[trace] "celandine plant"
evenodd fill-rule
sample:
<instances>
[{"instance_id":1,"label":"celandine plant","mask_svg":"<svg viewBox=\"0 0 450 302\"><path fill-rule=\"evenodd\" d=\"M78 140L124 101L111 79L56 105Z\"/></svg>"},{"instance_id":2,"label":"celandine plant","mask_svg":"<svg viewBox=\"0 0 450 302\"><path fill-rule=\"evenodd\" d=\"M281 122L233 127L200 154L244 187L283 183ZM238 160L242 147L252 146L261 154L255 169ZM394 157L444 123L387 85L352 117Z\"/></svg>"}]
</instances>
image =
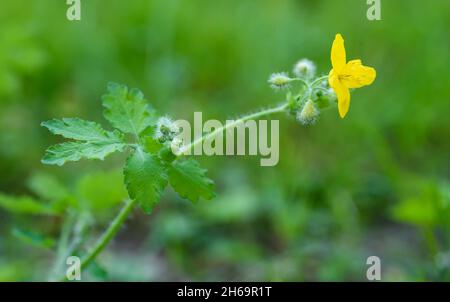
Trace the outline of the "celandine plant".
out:
<instances>
[{"instance_id":1,"label":"celandine plant","mask_svg":"<svg viewBox=\"0 0 450 302\"><path fill-rule=\"evenodd\" d=\"M86 268L101 252L118 231L137 203L145 213L150 213L159 200L164 189L170 184L180 196L194 202L202 198L208 200L215 196L213 181L206 176L206 172L194 158L185 156L186 151L233 126L229 124L203 136L189 144L180 147L182 152L173 152L174 139L179 132L177 125L167 116L158 116L157 112L147 103L142 92L136 89L129 89L123 85L110 83L102 100L104 116L115 130L109 132L96 123L76 118L67 118L50 120L41 124L51 132L72 140L49 147L42 160L43 164L63 165L67 162L83 159L102 159L115 152L127 152L129 155L123 167L124 181L130 198L93 247L89 250L81 261L81 269ZM331 55L332 70L329 75L317 77L314 63L306 59L300 60L294 67L292 77L286 73L276 73L271 75L268 82L273 88L286 90L286 101L280 105L244 116L236 120L235 124L275 113L286 112L294 116L301 124L308 125L315 123L321 111L332 106L337 102L340 116L343 118L348 112L350 100L349 89L371 84L375 78L376 74L373 68L362 66L360 59L347 62L342 35L337 34L332 46ZM300 83L298 89L294 90L294 83Z\"/></svg>"}]
</instances>

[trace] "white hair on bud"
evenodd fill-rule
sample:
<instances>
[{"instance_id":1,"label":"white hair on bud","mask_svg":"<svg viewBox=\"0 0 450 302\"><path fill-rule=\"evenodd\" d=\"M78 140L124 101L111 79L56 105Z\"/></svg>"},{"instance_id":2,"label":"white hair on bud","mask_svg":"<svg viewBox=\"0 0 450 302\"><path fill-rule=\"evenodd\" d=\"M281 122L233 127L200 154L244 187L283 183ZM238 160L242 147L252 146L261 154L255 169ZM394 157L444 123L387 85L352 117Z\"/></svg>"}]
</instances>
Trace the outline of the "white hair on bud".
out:
<instances>
[{"instance_id":1,"label":"white hair on bud","mask_svg":"<svg viewBox=\"0 0 450 302\"><path fill-rule=\"evenodd\" d=\"M296 76L310 79L314 77L316 72L316 65L310 60L305 58L300 60L294 65L293 72Z\"/></svg>"},{"instance_id":2,"label":"white hair on bud","mask_svg":"<svg viewBox=\"0 0 450 302\"><path fill-rule=\"evenodd\" d=\"M171 134L172 135L178 134L180 132L180 128L179 127L171 118L167 116L164 116L159 118L156 124L156 129L154 135L154 139L159 139L163 138L168 135L162 131L163 128L167 129Z\"/></svg>"},{"instance_id":3,"label":"white hair on bud","mask_svg":"<svg viewBox=\"0 0 450 302\"><path fill-rule=\"evenodd\" d=\"M301 124L306 125L310 125L315 123L320 113L320 112L316 107L314 103L310 98L303 106L301 110L297 112L297 119Z\"/></svg>"},{"instance_id":4,"label":"white hair on bud","mask_svg":"<svg viewBox=\"0 0 450 302\"><path fill-rule=\"evenodd\" d=\"M268 82L273 89L279 89L288 87L289 84L292 80L288 75L286 72L281 72L279 73L273 73L269 78Z\"/></svg>"}]
</instances>

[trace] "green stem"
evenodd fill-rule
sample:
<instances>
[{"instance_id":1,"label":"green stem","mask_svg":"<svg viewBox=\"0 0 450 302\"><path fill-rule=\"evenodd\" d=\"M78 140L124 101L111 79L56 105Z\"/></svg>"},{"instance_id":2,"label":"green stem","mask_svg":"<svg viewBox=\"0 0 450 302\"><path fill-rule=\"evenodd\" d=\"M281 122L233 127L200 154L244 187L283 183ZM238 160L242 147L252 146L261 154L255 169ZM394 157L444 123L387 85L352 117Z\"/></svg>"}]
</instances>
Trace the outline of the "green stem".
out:
<instances>
[{"instance_id":1,"label":"green stem","mask_svg":"<svg viewBox=\"0 0 450 302\"><path fill-rule=\"evenodd\" d=\"M324 76L323 76L316 79L309 85L312 87L313 87L318 83L319 83L324 80L328 78L328 75Z\"/></svg>"},{"instance_id":2,"label":"green stem","mask_svg":"<svg viewBox=\"0 0 450 302\"><path fill-rule=\"evenodd\" d=\"M293 78L292 77L291 82L298 81L300 82L307 87L311 86L309 84L309 83L301 78Z\"/></svg>"},{"instance_id":3,"label":"green stem","mask_svg":"<svg viewBox=\"0 0 450 302\"><path fill-rule=\"evenodd\" d=\"M110 241L118 232L130 213L133 209L136 203L136 200L128 200L124 206L119 213L110 224L109 226L98 240L94 246L82 260L81 262L80 269L82 270L88 266L104 249ZM66 277L64 276L61 281L65 281Z\"/></svg>"},{"instance_id":4,"label":"green stem","mask_svg":"<svg viewBox=\"0 0 450 302\"><path fill-rule=\"evenodd\" d=\"M263 116L281 112L285 111L290 104L286 103L280 106L259 111L242 117L230 123L226 123L226 125L216 129L214 131L200 137L195 140L191 143L185 146L180 149L177 155L180 156L184 154L192 149L196 146L200 144L207 139L210 139L223 132L238 125L240 123L244 122L248 120L255 119L259 118Z\"/></svg>"}]
</instances>

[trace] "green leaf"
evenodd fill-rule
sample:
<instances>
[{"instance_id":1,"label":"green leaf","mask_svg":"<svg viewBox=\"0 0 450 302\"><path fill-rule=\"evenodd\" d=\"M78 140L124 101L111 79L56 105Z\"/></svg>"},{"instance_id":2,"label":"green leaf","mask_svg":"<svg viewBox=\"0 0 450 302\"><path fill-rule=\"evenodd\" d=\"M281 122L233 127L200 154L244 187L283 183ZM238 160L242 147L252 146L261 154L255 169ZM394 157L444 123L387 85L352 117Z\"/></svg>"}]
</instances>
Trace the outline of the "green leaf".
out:
<instances>
[{"instance_id":1,"label":"green leaf","mask_svg":"<svg viewBox=\"0 0 450 302\"><path fill-rule=\"evenodd\" d=\"M114 127L125 133L129 133L137 136L148 127L155 124L155 119L154 112L146 101L142 92L137 89L133 89L129 90L125 85L121 85L114 83L109 83L107 87L108 93L102 97L103 105L105 107L104 116Z\"/></svg>"},{"instance_id":2,"label":"green leaf","mask_svg":"<svg viewBox=\"0 0 450 302\"><path fill-rule=\"evenodd\" d=\"M119 131L110 132L103 129L100 125L96 123L75 118L67 118L60 120L51 120L40 124L49 129L52 133L64 136L66 138L78 140L77 142L67 142L52 146L48 148L42 160L43 164L55 164L60 166L64 164L68 161L77 161L82 158L91 159L98 159L102 160L108 155L117 151L123 151L125 145L123 142L123 136Z\"/></svg>"},{"instance_id":3,"label":"green leaf","mask_svg":"<svg viewBox=\"0 0 450 302\"><path fill-rule=\"evenodd\" d=\"M105 130L98 124L94 122L84 120L77 118L64 118L61 120L55 119L51 120L41 123L41 126L45 127L54 134L60 135L66 138L71 139L84 141L97 142L118 142L122 141L122 137L120 133L116 132L109 132Z\"/></svg>"},{"instance_id":4,"label":"green leaf","mask_svg":"<svg viewBox=\"0 0 450 302\"><path fill-rule=\"evenodd\" d=\"M49 201L59 201L70 197L71 195L69 191L60 180L56 177L50 174L42 172L35 172L27 181L27 185L33 193L37 195L41 199Z\"/></svg>"},{"instance_id":5,"label":"green leaf","mask_svg":"<svg viewBox=\"0 0 450 302\"><path fill-rule=\"evenodd\" d=\"M55 244L55 240L52 238L43 236L43 235L36 233L32 231L20 229L15 227L12 231L12 235L23 242L24 243L34 246L42 248L49 249L53 248Z\"/></svg>"},{"instance_id":6,"label":"green leaf","mask_svg":"<svg viewBox=\"0 0 450 302\"><path fill-rule=\"evenodd\" d=\"M182 197L188 199L193 202L196 202L200 198L208 200L212 199L215 195L214 190L214 182L210 179L206 177L207 170L200 167L197 161L193 159L188 159L186 160L177 160L172 163L169 170L169 177L170 183L176 192Z\"/></svg>"},{"instance_id":7,"label":"green leaf","mask_svg":"<svg viewBox=\"0 0 450 302\"><path fill-rule=\"evenodd\" d=\"M77 161L83 158L88 159L98 159L103 160L108 155L117 151L122 152L125 146L125 145L121 143L101 142L96 143L88 142L66 142L68 143L63 143L49 147L46 151L46 153L42 159L42 163L61 166L69 161Z\"/></svg>"},{"instance_id":8,"label":"green leaf","mask_svg":"<svg viewBox=\"0 0 450 302\"><path fill-rule=\"evenodd\" d=\"M81 197L83 204L91 211L97 212L111 208L120 203L128 197L127 192L124 186L124 179L123 173L119 170L113 170L105 172L98 172L90 173L82 177L77 184L77 194Z\"/></svg>"},{"instance_id":9,"label":"green leaf","mask_svg":"<svg viewBox=\"0 0 450 302\"><path fill-rule=\"evenodd\" d=\"M143 146L145 151L152 154L157 154L161 149L164 145L157 139L154 137L155 129L152 127L148 127L145 131L141 133L142 141Z\"/></svg>"},{"instance_id":10,"label":"green leaf","mask_svg":"<svg viewBox=\"0 0 450 302\"><path fill-rule=\"evenodd\" d=\"M150 213L154 206L157 204L164 189L167 185L168 180L166 168L160 159L154 155L146 153L139 149L137 149L127 160L124 170L125 182L129 195L133 200L137 200L144 212Z\"/></svg>"},{"instance_id":11,"label":"green leaf","mask_svg":"<svg viewBox=\"0 0 450 302\"><path fill-rule=\"evenodd\" d=\"M44 215L55 215L59 212L51 206L28 196L11 196L0 193L0 207L14 213L21 214Z\"/></svg>"}]
</instances>

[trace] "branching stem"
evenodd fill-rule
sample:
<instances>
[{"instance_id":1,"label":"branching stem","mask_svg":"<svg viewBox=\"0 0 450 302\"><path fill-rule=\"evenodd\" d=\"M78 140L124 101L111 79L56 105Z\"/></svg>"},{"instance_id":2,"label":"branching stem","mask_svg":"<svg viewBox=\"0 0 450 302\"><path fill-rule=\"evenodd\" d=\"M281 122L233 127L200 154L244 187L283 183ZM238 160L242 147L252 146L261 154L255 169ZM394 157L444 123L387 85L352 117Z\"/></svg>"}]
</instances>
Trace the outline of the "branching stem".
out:
<instances>
[{"instance_id":1,"label":"branching stem","mask_svg":"<svg viewBox=\"0 0 450 302\"><path fill-rule=\"evenodd\" d=\"M312 87L313 87L317 84L326 79L328 79L328 75L327 75L320 77L314 80L310 85Z\"/></svg>"},{"instance_id":2,"label":"branching stem","mask_svg":"<svg viewBox=\"0 0 450 302\"><path fill-rule=\"evenodd\" d=\"M82 270L86 268L104 249L111 240L117 233L136 204L136 200L128 200L117 216L114 219L109 226L104 232L93 247L81 261L80 269ZM209 139L222 132L234 127L240 123L252 119L257 119L264 116L285 111L288 107L288 103L272 108L262 110L242 117L220 128L197 139L183 149L184 152L193 148L197 145L202 143L205 139ZM129 144L130 146L139 148L139 144ZM66 275L60 281L66 281Z\"/></svg>"},{"instance_id":3,"label":"branching stem","mask_svg":"<svg viewBox=\"0 0 450 302\"><path fill-rule=\"evenodd\" d=\"M128 200L121 210L101 236L93 247L81 261L81 270L85 269L104 249L111 240L117 233L129 215L136 205L136 200ZM241 117L213 131L198 138L189 144L181 148L178 153L178 157L192 150L196 146L203 143L205 140L210 139L223 132L233 128L239 124L249 120L255 119L272 114L284 112L288 110L290 103L288 102L278 106L261 110ZM328 76L317 78L317 79L311 83L306 82L300 79L294 79L300 81L307 86L308 92L313 89L314 89L315 85L327 77ZM133 147L140 151L141 142L138 139L137 143L131 144L127 144L131 147ZM62 281L66 281L66 275L61 280Z\"/></svg>"}]
</instances>

